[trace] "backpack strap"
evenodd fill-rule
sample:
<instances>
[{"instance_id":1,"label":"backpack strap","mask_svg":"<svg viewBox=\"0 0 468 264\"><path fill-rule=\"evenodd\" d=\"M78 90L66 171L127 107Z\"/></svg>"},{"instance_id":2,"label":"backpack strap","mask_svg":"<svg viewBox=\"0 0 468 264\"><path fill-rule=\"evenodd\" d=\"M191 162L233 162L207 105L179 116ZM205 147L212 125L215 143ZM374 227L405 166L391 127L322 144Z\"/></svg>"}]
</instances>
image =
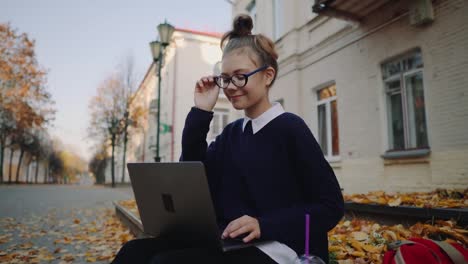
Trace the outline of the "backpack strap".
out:
<instances>
[{"instance_id":1,"label":"backpack strap","mask_svg":"<svg viewBox=\"0 0 468 264\"><path fill-rule=\"evenodd\" d=\"M453 263L458 264L467 264L467 263L463 255L454 247L449 243L441 241L437 241L431 240L436 244L442 249L443 249L448 256L452 261Z\"/></svg>"},{"instance_id":2,"label":"backpack strap","mask_svg":"<svg viewBox=\"0 0 468 264\"><path fill-rule=\"evenodd\" d=\"M400 248L396 249L396 252L394 260L396 264L406 264L406 263L403 257L400 249L398 249Z\"/></svg>"},{"instance_id":3,"label":"backpack strap","mask_svg":"<svg viewBox=\"0 0 468 264\"><path fill-rule=\"evenodd\" d=\"M404 245L420 245L428 249L431 253L436 259L438 264L442 263L438 255L431 249L425 245L420 243L409 240L405 241L397 241L393 242L388 245L389 249L394 250L396 251L395 258L395 260L394 258L396 264L406 264L402 255L400 247ZM458 261L453 263L458 264ZM462 263L464 262L459 262Z\"/></svg>"}]
</instances>

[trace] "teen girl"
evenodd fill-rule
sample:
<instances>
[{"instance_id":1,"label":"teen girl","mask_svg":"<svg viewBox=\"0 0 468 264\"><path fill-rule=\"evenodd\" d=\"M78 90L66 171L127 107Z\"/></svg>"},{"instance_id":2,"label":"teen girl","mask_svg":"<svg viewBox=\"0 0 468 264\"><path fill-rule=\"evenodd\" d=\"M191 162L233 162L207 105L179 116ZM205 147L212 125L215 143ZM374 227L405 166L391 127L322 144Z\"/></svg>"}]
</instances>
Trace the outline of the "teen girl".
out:
<instances>
[{"instance_id":1,"label":"teen girl","mask_svg":"<svg viewBox=\"0 0 468 264\"><path fill-rule=\"evenodd\" d=\"M252 247L225 253L209 248L186 248L167 239L157 238L134 240L127 243L119 252L113 263L184 263L190 261L196 263L295 263L304 252L305 215L309 214L311 218L309 252L328 262L328 247L327 232L334 227L343 216L344 208L343 198L336 177L309 128L299 116L284 111L280 103L270 103L269 94L278 73L277 55L273 41L260 34L250 34L253 27L252 19L245 14L234 18L233 30L226 33L222 39L223 54L221 75L203 77L196 83L194 95L195 105L188 114L183 132L181 161L202 161L206 168L209 185L219 224L224 230L222 238L244 237L243 241L267 241ZM228 124L220 135L208 146L206 139L220 88L236 110L244 110L245 117ZM275 89L291 89L286 86Z\"/></svg>"}]
</instances>

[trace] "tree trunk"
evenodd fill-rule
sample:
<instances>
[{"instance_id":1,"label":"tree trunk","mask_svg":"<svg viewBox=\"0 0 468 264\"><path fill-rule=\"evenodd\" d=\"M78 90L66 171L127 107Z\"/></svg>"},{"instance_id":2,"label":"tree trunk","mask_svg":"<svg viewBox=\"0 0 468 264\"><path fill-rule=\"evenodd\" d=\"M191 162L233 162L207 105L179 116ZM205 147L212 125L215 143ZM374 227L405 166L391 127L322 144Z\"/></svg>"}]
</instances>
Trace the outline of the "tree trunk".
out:
<instances>
[{"instance_id":1,"label":"tree trunk","mask_svg":"<svg viewBox=\"0 0 468 264\"><path fill-rule=\"evenodd\" d=\"M122 174L121 182L124 183L125 174L126 164L126 157L127 141L127 126L125 127L124 136L124 142L123 157Z\"/></svg>"},{"instance_id":2,"label":"tree trunk","mask_svg":"<svg viewBox=\"0 0 468 264\"><path fill-rule=\"evenodd\" d=\"M30 167L31 162L30 161L27 165L26 178L26 183L29 183Z\"/></svg>"},{"instance_id":3,"label":"tree trunk","mask_svg":"<svg viewBox=\"0 0 468 264\"><path fill-rule=\"evenodd\" d=\"M112 188L116 187L115 186L115 182L114 167L114 160L115 156L114 158L115 142L115 134L113 134L112 137L112 155L111 159L112 157L111 166L111 172Z\"/></svg>"},{"instance_id":4,"label":"tree trunk","mask_svg":"<svg viewBox=\"0 0 468 264\"><path fill-rule=\"evenodd\" d=\"M44 178L43 183L46 184L48 180L48 174L49 166L47 162L44 172Z\"/></svg>"},{"instance_id":5,"label":"tree trunk","mask_svg":"<svg viewBox=\"0 0 468 264\"><path fill-rule=\"evenodd\" d=\"M35 175L35 182L37 185L38 181L38 171L39 165L39 161L37 158L36 162Z\"/></svg>"},{"instance_id":6,"label":"tree trunk","mask_svg":"<svg viewBox=\"0 0 468 264\"><path fill-rule=\"evenodd\" d=\"M9 169L9 174L8 183L11 184L12 168L12 163L14 152L15 151L12 147L10 150L10 154Z\"/></svg>"},{"instance_id":7,"label":"tree trunk","mask_svg":"<svg viewBox=\"0 0 468 264\"><path fill-rule=\"evenodd\" d=\"M51 164L47 163L47 183L50 183L51 179L50 181L50 165Z\"/></svg>"},{"instance_id":8,"label":"tree trunk","mask_svg":"<svg viewBox=\"0 0 468 264\"><path fill-rule=\"evenodd\" d=\"M4 173L3 171L4 157L5 141L3 140L2 140L0 142L1 146L0 144L0 184L3 183L3 179Z\"/></svg>"},{"instance_id":9,"label":"tree trunk","mask_svg":"<svg viewBox=\"0 0 468 264\"><path fill-rule=\"evenodd\" d=\"M19 182L20 171L23 158L24 154L24 152L25 152L23 148L21 148L20 151L20 156L18 162L18 164L16 172L16 179L15 183L18 184Z\"/></svg>"}]
</instances>

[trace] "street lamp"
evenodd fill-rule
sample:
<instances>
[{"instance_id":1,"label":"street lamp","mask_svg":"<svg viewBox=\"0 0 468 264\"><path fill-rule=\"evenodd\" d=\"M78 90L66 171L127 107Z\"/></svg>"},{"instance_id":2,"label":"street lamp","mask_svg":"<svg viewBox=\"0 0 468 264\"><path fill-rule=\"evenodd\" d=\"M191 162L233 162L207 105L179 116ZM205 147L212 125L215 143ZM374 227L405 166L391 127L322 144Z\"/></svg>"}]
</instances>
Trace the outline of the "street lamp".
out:
<instances>
[{"instance_id":1,"label":"street lamp","mask_svg":"<svg viewBox=\"0 0 468 264\"><path fill-rule=\"evenodd\" d=\"M158 80L158 95L157 118L157 122L156 151L155 162L160 162L161 158L160 157L160 114L161 106L160 108L161 98L161 72L162 62L164 58L164 53L165 49L169 44L173 33L175 28L166 22L165 23L159 24L157 28L159 33L160 41L154 41L150 42L150 47L152 54L154 63L158 62L157 72Z\"/></svg>"},{"instance_id":2,"label":"street lamp","mask_svg":"<svg viewBox=\"0 0 468 264\"><path fill-rule=\"evenodd\" d=\"M123 125L123 139L124 143L123 154L123 160L122 173L121 182L124 183L125 170L126 166L126 154L128 138L128 126L134 125L134 121L129 118L129 112L127 109L124 114Z\"/></svg>"},{"instance_id":3,"label":"street lamp","mask_svg":"<svg viewBox=\"0 0 468 264\"><path fill-rule=\"evenodd\" d=\"M109 131L109 132L111 135L112 152L111 171L112 186L114 189L115 185L115 169L114 161L115 149L116 135L118 132L119 127L118 126L119 121L117 118L113 117L112 117L110 121L110 127L108 127Z\"/></svg>"}]
</instances>

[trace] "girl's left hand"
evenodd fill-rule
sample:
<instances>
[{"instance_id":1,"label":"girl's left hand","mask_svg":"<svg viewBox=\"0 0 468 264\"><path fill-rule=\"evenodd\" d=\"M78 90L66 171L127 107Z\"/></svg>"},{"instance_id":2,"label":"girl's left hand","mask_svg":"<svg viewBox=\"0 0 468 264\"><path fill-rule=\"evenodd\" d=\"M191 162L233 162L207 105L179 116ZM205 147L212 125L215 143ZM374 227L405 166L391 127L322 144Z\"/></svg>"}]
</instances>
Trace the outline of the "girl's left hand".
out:
<instances>
[{"instance_id":1,"label":"girl's left hand","mask_svg":"<svg viewBox=\"0 0 468 264\"><path fill-rule=\"evenodd\" d=\"M222 239L229 237L234 238L242 234L247 233L251 233L243 239L243 243L247 243L254 239L258 239L261 235L259 223L257 219L249 216L245 215L241 217L230 222L223 232Z\"/></svg>"}]
</instances>

